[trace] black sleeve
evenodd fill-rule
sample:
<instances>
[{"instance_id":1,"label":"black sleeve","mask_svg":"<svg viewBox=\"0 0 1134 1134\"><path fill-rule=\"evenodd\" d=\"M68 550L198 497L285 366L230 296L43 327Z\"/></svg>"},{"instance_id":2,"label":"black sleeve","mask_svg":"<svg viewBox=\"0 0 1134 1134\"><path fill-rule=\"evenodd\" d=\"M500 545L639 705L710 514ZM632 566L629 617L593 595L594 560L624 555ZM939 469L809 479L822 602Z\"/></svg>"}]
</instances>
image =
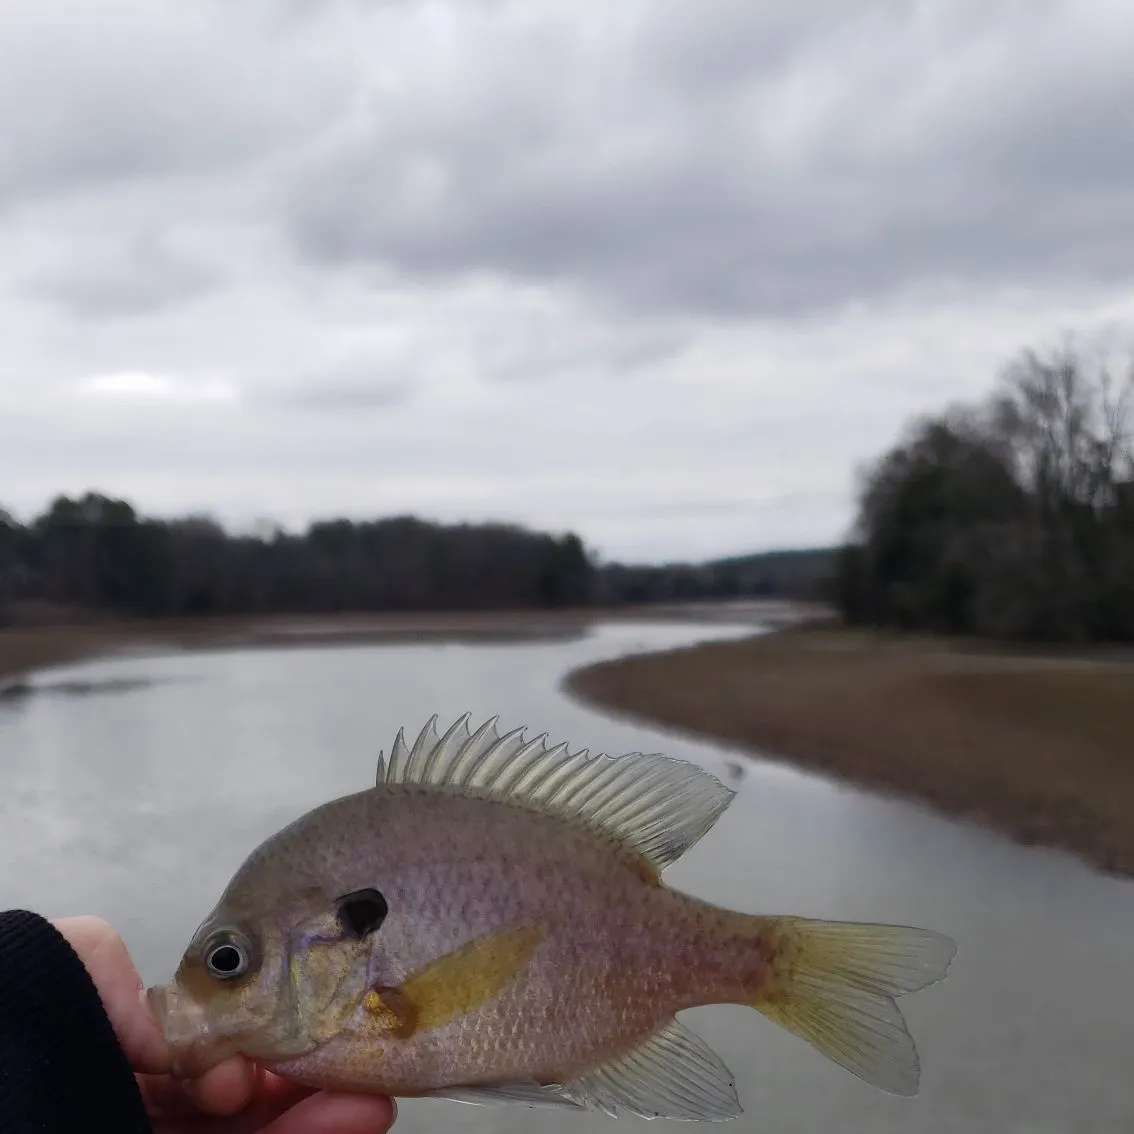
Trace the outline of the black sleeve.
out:
<instances>
[{"instance_id":1,"label":"black sleeve","mask_svg":"<svg viewBox=\"0 0 1134 1134\"><path fill-rule=\"evenodd\" d=\"M86 1130L113 1131L117 1134L152 1134L135 1077L116 1038L95 987L80 958L50 922L32 912L18 911L0 912L0 1129L6 1134L73 1134Z\"/></svg>"}]
</instances>

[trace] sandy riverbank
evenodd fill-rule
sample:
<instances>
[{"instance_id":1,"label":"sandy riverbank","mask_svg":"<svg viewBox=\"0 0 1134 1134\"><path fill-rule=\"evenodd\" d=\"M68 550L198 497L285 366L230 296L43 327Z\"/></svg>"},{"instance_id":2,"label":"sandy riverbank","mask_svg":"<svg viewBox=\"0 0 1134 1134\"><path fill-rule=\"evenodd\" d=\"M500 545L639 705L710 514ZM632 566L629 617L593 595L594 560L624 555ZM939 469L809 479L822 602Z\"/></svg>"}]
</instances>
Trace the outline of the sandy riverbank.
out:
<instances>
[{"instance_id":1,"label":"sandy riverbank","mask_svg":"<svg viewBox=\"0 0 1134 1134\"><path fill-rule=\"evenodd\" d=\"M849 781L927 802L942 811L986 822L1024 842L1066 847L1110 871L1134 875L1134 664L1098 659L1029 656L837 630L804 629L603 663L570 674L566 688L590 703L815 769Z\"/></svg>"}]
</instances>

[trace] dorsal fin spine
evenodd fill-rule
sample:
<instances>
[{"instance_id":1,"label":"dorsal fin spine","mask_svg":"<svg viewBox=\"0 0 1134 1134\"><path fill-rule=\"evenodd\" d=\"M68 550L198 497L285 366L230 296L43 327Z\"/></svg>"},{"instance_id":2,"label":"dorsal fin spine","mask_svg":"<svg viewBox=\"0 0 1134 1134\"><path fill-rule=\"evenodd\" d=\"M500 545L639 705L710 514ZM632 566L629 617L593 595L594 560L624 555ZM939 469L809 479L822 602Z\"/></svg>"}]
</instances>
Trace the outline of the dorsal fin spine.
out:
<instances>
[{"instance_id":1,"label":"dorsal fin spine","mask_svg":"<svg viewBox=\"0 0 1134 1134\"><path fill-rule=\"evenodd\" d=\"M413 768L416 779L416 766L423 753L437 741L437 726L439 718L438 714L433 714L419 733L407 760L407 773Z\"/></svg>"},{"instance_id":2,"label":"dorsal fin spine","mask_svg":"<svg viewBox=\"0 0 1134 1134\"><path fill-rule=\"evenodd\" d=\"M447 754L449 747L453 745L460 730L464 728L466 732L470 714L466 714L456 720L441 738L439 743L428 753L424 761L421 776L422 780L428 780L433 768L440 763ZM455 744L458 751L462 746L463 742L459 742Z\"/></svg>"},{"instance_id":3,"label":"dorsal fin spine","mask_svg":"<svg viewBox=\"0 0 1134 1134\"><path fill-rule=\"evenodd\" d=\"M495 731L498 723L498 717L494 716L486 720L477 730L473 731L464 746L474 751L482 742L485 736ZM455 761L446 779L446 783L462 784L473 774L481 761L472 761L463 774L459 772L457 776L453 776L453 770L462 768L460 761ZM471 714L465 714L466 721L471 718Z\"/></svg>"},{"instance_id":4,"label":"dorsal fin spine","mask_svg":"<svg viewBox=\"0 0 1134 1134\"><path fill-rule=\"evenodd\" d=\"M536 737L525 743L514 753L502 768L499 776L494 785L497 790L510 793L515 792L529 769L534 766L544 749L546 734ZM552 761L559 753L554 749L554 756L551 751L544 753L543 758Z\"/></svg>"},{"instance_id":5,"label":"dorsal fin spine","mask_svg":"<svg viewBox=\"0 0 1134 1134\"><path fill-rule=\"evenodd\" d=\"M558 748L549 751L547 755L546 764L537 758L530 761L524 771L522 776L517 779L513 786L513 790L522 791L529 796L537 792L548 777L554 775L559 766L557 757L561 757L565 754Z\"/></svg>"},{"instance_id":6,"label":"dorsal fin spine","mask_svg":"<svg viewBox=\"0 0 1134 1134\"><path fill-rule=\"evenodd\" d=\"M545 733L526 741L522 727L500 735L496 716L470 732L470 714L465 713L439 736L436 715L432 716L409 749L399 728L388 763L380 757L376 779L377 787L400 784L435 790L464 791L534 809L568 822L578 823L641 857L658 873L704 836L735 795L711 774L688 762L636 751L617 758L604 754L592 756L586 748L572 753L565 741L551 746Z\"/></svg>"}]
</instances>

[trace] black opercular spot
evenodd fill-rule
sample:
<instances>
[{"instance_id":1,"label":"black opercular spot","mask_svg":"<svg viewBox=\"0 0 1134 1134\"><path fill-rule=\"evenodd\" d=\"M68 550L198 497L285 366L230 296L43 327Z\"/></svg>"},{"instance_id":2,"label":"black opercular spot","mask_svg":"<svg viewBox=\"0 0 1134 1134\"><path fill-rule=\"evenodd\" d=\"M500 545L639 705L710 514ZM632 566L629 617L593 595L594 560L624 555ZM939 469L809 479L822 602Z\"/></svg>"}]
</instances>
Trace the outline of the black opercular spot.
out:
<instances>
[{"instance_id":1,"label":"black opercular spot","mask_svg":"<svg viewBox=\"0 0 1134 1134\"><path fill-rule=\"evenodd\" d=\"M383 895L376 889L368 888L351 893L339 899L338 916L345 928L355 937L362 937L372 933L380 927L388 912L388 905Z\"/></svg>"}]
</instances>

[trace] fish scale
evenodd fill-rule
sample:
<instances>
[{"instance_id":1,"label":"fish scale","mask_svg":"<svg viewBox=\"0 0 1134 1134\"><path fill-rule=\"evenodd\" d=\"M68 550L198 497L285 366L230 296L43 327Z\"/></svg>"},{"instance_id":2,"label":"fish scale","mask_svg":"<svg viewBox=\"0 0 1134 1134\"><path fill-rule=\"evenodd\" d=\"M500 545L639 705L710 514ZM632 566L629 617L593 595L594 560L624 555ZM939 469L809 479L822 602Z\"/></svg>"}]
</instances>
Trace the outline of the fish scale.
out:
<instances>
[{"instance_id":1,"label":"fish scale","mask_svg":"<svg viewBox=\"0 0 1134 1134\"><path fill-rule=\"evenodd\" d=\"M848 1070L885 1090L912 1095L920 1074L918 1055L893 998L941 980L956 950L950 938L929 930L743 913L714 906L664 885L661 873L710 830L734 794L702 768L660 755L593 756L514 731L501 735L494 718L472 731L466 715L440 735L433 717L409 746L399 731L388 760L381 756L374 787L316 807L251 852L191 941L173 980L149 995L183 1073L196 1074L237 1051L296 1081L319 1087L599 1110L607 1114L723 1121L742 1112L732 1074L705 1043L676 1020L677 1013L700 1004L739 1003L758 1009Z\"/></svg>"}]
</instances>

